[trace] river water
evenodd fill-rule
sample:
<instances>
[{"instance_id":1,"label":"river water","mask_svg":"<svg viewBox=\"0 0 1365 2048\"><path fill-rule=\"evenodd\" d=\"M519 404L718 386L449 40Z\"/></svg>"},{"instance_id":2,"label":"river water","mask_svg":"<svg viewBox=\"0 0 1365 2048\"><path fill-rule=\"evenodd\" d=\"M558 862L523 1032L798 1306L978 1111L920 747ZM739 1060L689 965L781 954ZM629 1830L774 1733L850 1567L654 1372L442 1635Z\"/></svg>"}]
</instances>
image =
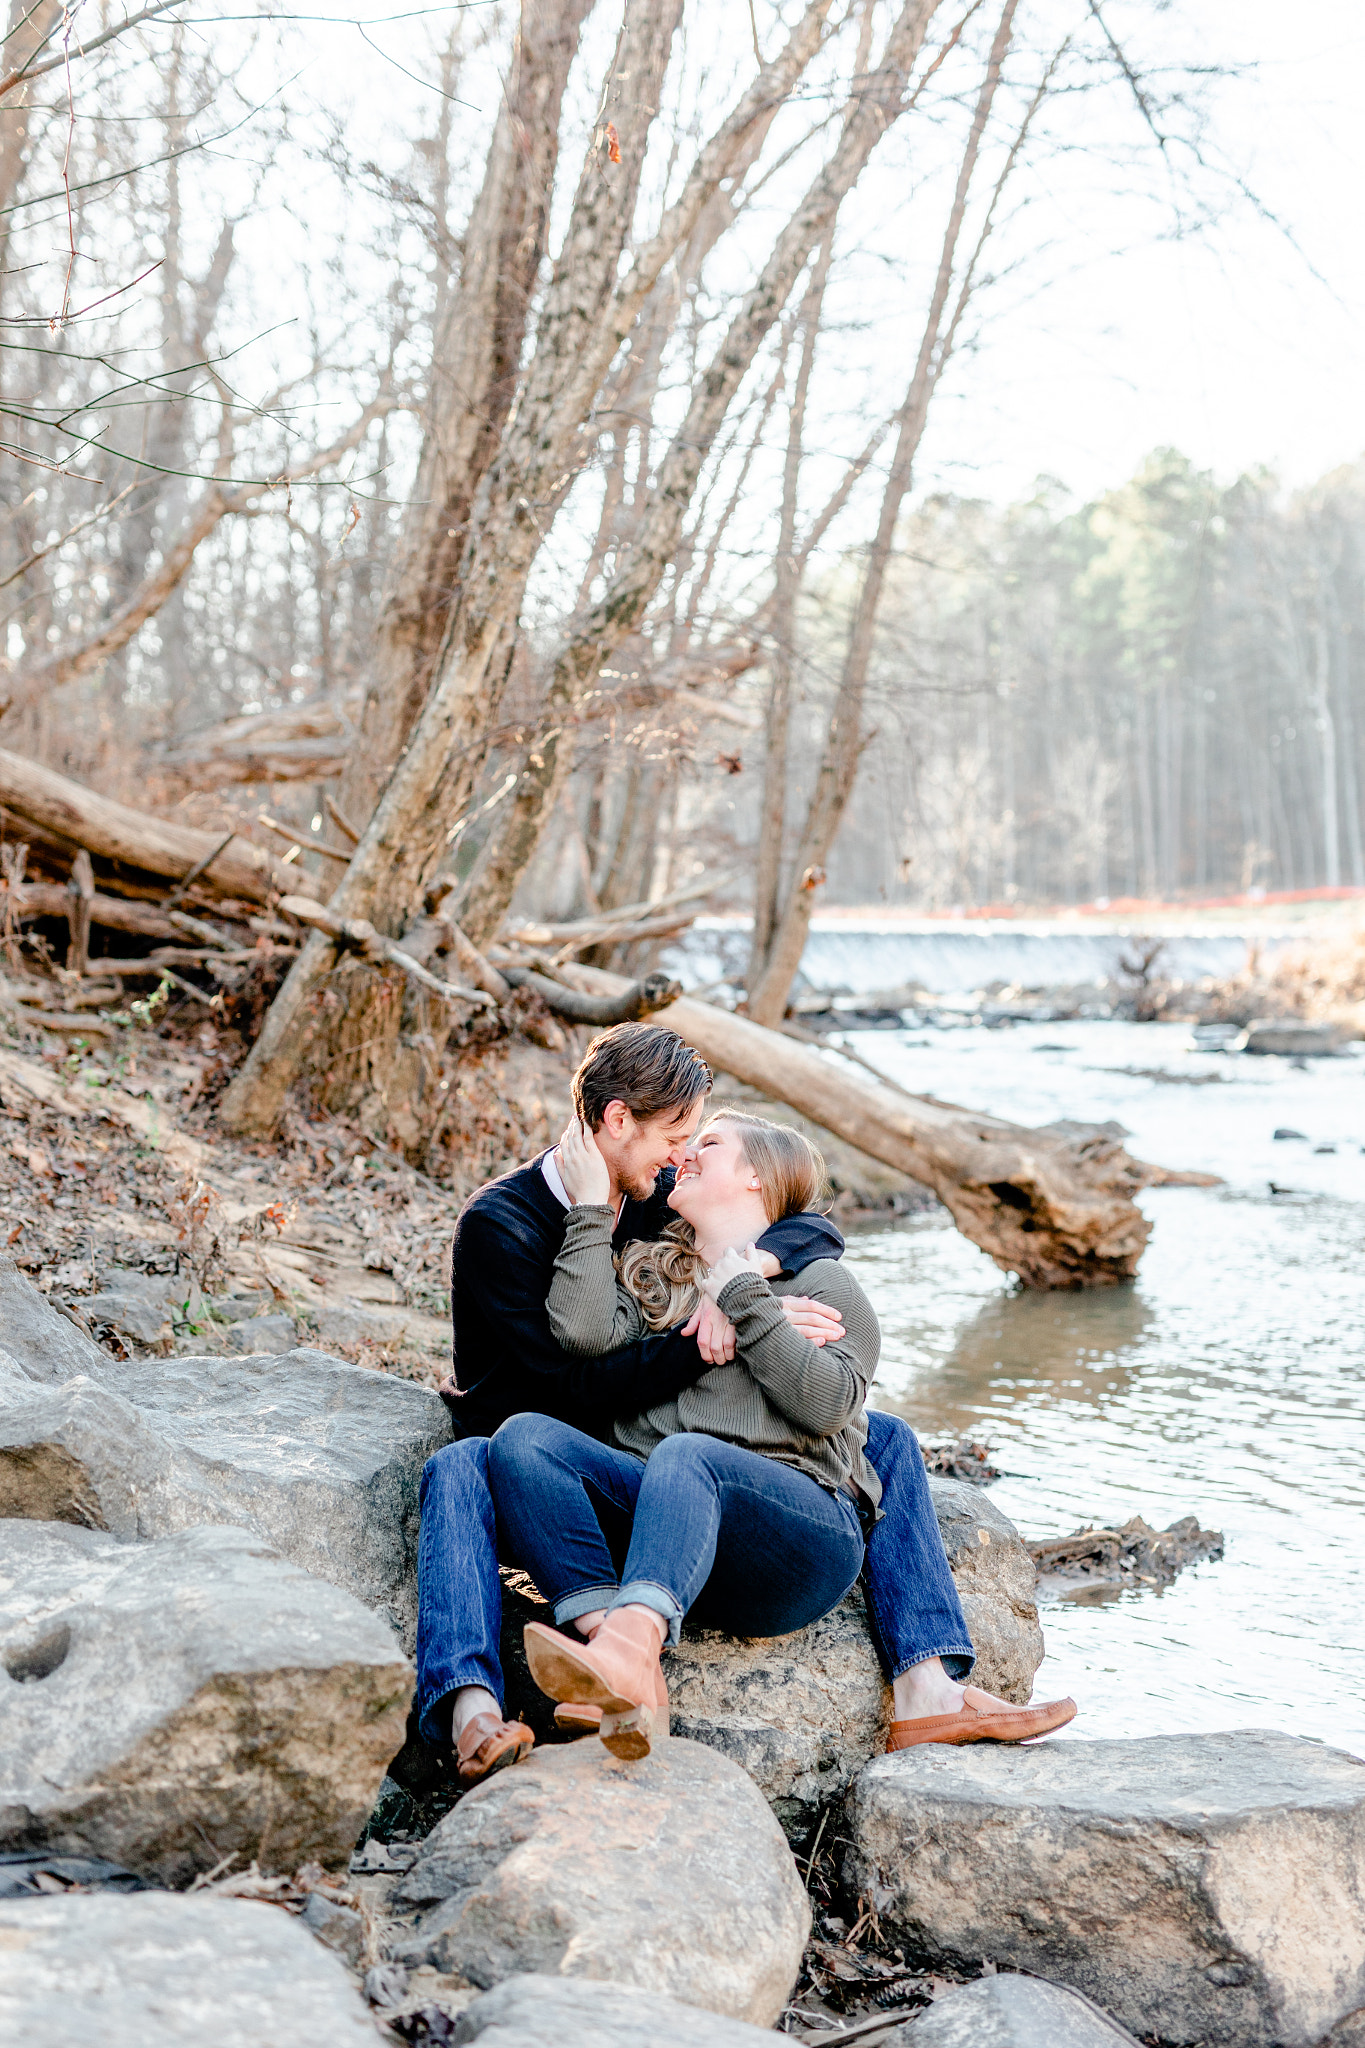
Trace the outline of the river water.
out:
<instances>
[{"instance_id":1,"label":"river water","mask_svg":"<svg viewBox=\"0 0 1365 2048\"><path fill-rule=\"evenodd\" d=\"M881 1315L885 1342L875 1400L905 1415L928 1441L962 1433L991 1441L1004 1474L990 1495L1027 1535L1047 1536L1140 1513L1157 1528L1188 1512L1226 1535L1225 1559L1186 1570L1170 1588L1044 1603L1047 1656L1034 1695L1077 1697L1076 1738L1259 1726L1303 1733L1365 1754L1365 1050L1296 1067L1284 1059L1188 1052L1185 1026L1083 1022L850 1034L847 1042L908 1088L1030 1124L1062 1117L1124 1123L1136 1156L1223 1175L1223 1188L1149 1190L1141 1200L1155 1227L1134 1286L1087 1294L1023 1294L953 1227L944 1212L852 1234L848 1255ZM1276 1142L1277 1125L1307 1136Z\"/></svg>"}]
</instances>

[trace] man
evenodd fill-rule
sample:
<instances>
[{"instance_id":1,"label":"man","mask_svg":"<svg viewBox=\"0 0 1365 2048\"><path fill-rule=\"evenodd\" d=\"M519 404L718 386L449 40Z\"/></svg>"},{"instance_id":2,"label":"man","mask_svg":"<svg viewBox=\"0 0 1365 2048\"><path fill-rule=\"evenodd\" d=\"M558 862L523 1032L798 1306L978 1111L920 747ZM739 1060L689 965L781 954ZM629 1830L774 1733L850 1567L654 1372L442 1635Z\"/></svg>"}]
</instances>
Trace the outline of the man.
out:
<instances>
[{"instance_id":1,"label":"man","mask_svg":"<svg viewBox=\"0 0 1365 2048\"><path fill-rule=\"evenodd\" d=\"M417 1711L426 1740L454 1744L460 1781L468 1784L521 1757L534 1741L529 1728L503 1719L497 1529L487 1477L487 1438L512 1413L542 1411L605 1437L613 1420L670 1398L734 1351L734 1331L709 1302L683 1329L652 1335L596 1360L571 1359L554 1340L544 1308L570 1202L552 1151L476 1191L457 1223L452 1270L453 1378L442 1387L459 1439L427 1461L421 1488ZM1071 1718L1073 1705L1018 1709L958 1682L975 1657L943 1549L917 1440L901 1419L871 1410L867 1452L883 1485L882 1516L869 1537L866 1570L869 1614L894 1697L893 1748L924 1740L1026 1739ZM677 1034L652 1024L619 1025L595 1041L573 1079L574 1109L594 1133L619 1211L614 1245L658 1236L673 1217L665 1204L671 1180L701 1120L712 1079L707 1065ZM840 1234L823 1218L791 1217L771 1227L758 1242L788 1274L844 1250ZM843 1335L840 1325L818 1304L787 1296L783 1311L815 1343Z\"/></svg>"}]
</instances>

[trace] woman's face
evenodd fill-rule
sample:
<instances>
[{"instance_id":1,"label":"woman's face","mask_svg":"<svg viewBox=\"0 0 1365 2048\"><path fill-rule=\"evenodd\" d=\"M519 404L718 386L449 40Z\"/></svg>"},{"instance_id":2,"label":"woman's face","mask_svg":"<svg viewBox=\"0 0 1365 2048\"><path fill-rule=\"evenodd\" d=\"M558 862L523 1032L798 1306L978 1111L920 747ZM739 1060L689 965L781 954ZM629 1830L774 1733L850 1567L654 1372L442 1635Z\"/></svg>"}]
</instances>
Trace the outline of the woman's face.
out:
<instances>
[{"instance_id":1,"label":"woman's face","mask_svg":"<svg viewBox=\"0 0 1365 2048\"><path fill-rule=\"evenodd\" d=\"M722 1119L703 1128L687 1148L668 1205L704 1237L707 1218L730 1211L745 1200L762 1202L758 1176L744 1155L739 1130Z\"/></svg>"}]
</instances>

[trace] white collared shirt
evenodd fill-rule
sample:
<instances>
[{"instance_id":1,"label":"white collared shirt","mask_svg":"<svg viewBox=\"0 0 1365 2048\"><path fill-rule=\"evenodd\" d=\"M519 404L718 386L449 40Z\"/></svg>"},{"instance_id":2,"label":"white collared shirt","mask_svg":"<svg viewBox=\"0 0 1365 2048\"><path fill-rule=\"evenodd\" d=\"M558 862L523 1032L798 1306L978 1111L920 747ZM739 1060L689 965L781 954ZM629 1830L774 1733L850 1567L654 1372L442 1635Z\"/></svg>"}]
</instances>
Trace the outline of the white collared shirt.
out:
<instances>
[{"instance_id":1,"label":"white collared shirt","mask_svg":"<svg viewBox=\"0 0 1365 2048\"><path fill-rule=\"evenodd\" d=\"M544 1154L541 1164L542 1173L548 1187L559 1203L566 1209L574 1206L565 1188L559 1167L556 1147ZM624 1205L625 1197L623 1193L617 1203L615 1220L618 1224Z\"/></svg>"}]
</instances>

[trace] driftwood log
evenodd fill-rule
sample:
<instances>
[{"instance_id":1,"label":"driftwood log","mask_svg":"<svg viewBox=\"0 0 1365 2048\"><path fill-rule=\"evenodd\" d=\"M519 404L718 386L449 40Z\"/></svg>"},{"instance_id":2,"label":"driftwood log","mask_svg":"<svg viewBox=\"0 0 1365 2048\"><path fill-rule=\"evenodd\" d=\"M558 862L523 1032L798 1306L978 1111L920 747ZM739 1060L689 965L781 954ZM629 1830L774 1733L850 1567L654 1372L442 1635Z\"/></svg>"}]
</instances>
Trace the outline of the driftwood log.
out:
<instances>
[{"instance_id":1,"label":"driftwood log","mask_svg":"<svg viewBox=\"0 0 1365 2048\"><path fill-rule=\"evenodd\" d=\"M101 796L80 783L6 750L0 750L0 806L22 825L31 825L42 838L139 871L182 883L191 876L218 895L264 904L274 893L317 894L313 878L238 835L224 836L168 822Z\"/></svg>"},{"instance_id":2,"label":"driftwood log","mask_svg":"<svg viewBox=\"0 0 1365 2048\"><path fill-rule=\"evenodd\" d=\"M817 1049L698 1000L685 997L656 1012L656 1021L677 1031L714 1067L791 1106L863 1151L930 1187L949 1210L960 1232L1029 1287L1083 1289L1117 1284L1132 1279L1152 1227L1133 1199L1140 1188L1166 1176L1131 1158L1113 1135L1093 1126L1031 1129L862 1078ZM564 973L592 992L619 993L629 986L622 977L576 966Z\"/></svg>"},{"instance_id":3,"label":"driftwood log","mask_svg":"<svg viewBox=\"0 0 1365 2048\"><path fill-rule=\"evenodd\" d=\"M96 892L89 900L89 917L91 925L154 938L175 940L178 930L165 913L149 904ZM16 924L42 917L67 917L71 902L67 887L59 883L27 883L0 886L0 916L8 905Z\"/></svg>"},{"instance_id":4,"label":"driftwood log","mask_svg":"<svg viewBox=\"0 0 1365 2048\"><path fill-rule=\"evenodd\" d=\"M575 1022L603 1026L640 1020L660 1012L680 995L680 984L663 973L654 973L635 983L622 980L619 992L592 993L573 989L532 970L504 965L500 971L508 986L528 989L540 997L553 1012Z\"/></svg>"}]
</instances>

